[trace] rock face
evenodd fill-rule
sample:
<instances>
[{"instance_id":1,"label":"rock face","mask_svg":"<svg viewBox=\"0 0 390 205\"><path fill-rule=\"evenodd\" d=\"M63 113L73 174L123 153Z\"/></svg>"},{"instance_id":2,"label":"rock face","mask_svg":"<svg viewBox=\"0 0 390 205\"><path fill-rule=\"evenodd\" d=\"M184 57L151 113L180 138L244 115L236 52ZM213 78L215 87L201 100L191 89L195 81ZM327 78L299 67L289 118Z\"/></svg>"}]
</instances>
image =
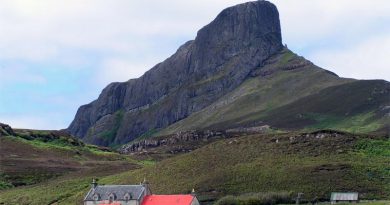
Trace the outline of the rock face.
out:
<instances>
[{"instance_id":1,"label":"rock face","mask_svg":"<svg viewBox=\"0 0 390 205\"><path fill-rule=\"evenodd\" d=\"M197 142L201 141L206 142L218 139L235 137L247 135L259 134L263 134L271 128L267 125L259 127L243 128L238 128L226 130L219 131L207 130L191 130L182 132L178 132L174 134L163 136L148 138L127 144L123 145L119 150L120 153L125 154L147 151L149 149L164 146L169 146L183 143L184 144L190 144L190 142Z\"/></svg>"},{"instance_id":2,"label":"rock face","mask_svg":"<svg viewBox=\"0 0 390 205\"><path fill-rule=\"evenodd\" d=\"M265 128L256 127L256 128L247 129L243 128L239 129L222 131L209 131L211 130L197 131L194 130L190 131L180 132L170 135L151 138L141 140L124 145L118 151L123 154L142 153L150 151L153 152L155 148L162 147L169 147L173 149L168 151L172 154L183 152L189 152L189 149L178 149L174 145L181 144L177 147L186 147L182 145L187 145L187 147L200 148L195 145L201 145L201 142L211 142L212 140L219 139L234 138L248 135L261 134L265 133L263 129ZM311 133L291 134L290 138L282 137L280 135L276 135L269 139L269 143L277 143L285 141L288 141L293 144L300 143L304 143L316 139L321 140L325 138L342 138L350 135L354 139L353 135L343 132L332 130L319 130ZM353 140L349 140L344 143L351 143ZM166 151L168 150L157 150L157 152ZM235 140L229 142L229 144L236 142ZM340 146L336 146L338 149Z\"/></svg>"},{"instance_id":3,"label":"rock face","mask_svg":"<svg viewBox=\"0 0 390 205\"><path fill-rule=\"evenodd\" d=\"M120 83L112 83L103 90L98 99L86 105L81 106L78 110L74 120L67 129L70 133L83 139L87 142L101 145L105 145L125 143L147 132L165 127L188 116L192 113L200 110L242 83L253 69L261 67L265 60L282 49L282 43L278 10L274 5L266 1L257 1L238 5L223 10L213 21L198 32L195 40L189 41L180 47L175 54L152 68L139 78Z\"/></svg>"},{"instance_id":4,"label":"rock face","mask_svg":"<svg viewBox=\"0 0 390 205\"><path fill-rule=\"evenodd\" d=\"M180 143L184 143L200 141L207 141L218 138L227 138L233 136L223 131L208 131L210 130L202 131L196 131L194 130L192 131L181 132L170 135L157 138L150 138L124 145L119 149L119 153L126 154L145 151L152 148L163 146L174 145Z\"/></svg>"},{"instance_id":5,"label":"rock face","mask_svg":"<svg viewBox=\"0 0 390 205\"><path fill-rule=\"evenodd\" d=\"M15 134L13 130L10 126L6 124L0 123L0 137L3 136L14 136Z\"/></svg>"}]
</instances>

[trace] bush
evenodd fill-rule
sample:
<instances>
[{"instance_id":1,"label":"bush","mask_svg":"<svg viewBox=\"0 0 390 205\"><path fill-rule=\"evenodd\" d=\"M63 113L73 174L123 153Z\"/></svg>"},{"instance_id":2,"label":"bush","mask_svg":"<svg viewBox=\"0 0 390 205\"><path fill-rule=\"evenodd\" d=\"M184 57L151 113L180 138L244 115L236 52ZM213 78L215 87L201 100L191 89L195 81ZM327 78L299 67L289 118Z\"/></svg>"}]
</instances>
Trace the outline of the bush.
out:
<instances>
[{"instance_id":1,"label":"bush","mask_svg":"<svg viewBox=\"0 0 390 205\"><path fill-rule=\"evenodd\" d=\"M227 196L226 196L218 200L215 204L216 205L238 205L239 203L237 198L233 196L229 195Z\"/></svg>"},{"instance_id":2,"label":"bush","mask_svg":"<svg viewBox=\"0 0 390 205\"><path fill-rule=\"evenodd\" d=\"M264 193L251 193L245 194L238 196L226 196L222 198L215 203L215 205L271 205L283 203L290 203L292 202L291 193L285 192L268 192Z\"/></svg>"},{"instance_id":3,"label":"bush","mask_svg":"<svg viewBox=\"0 0 390 205\"><path fill-rule=\"evenodd\" d=\"M4 190L7 189L15 187L10 183L5 181L0 181L0 190Z\"/></svg>"}]
</instances>

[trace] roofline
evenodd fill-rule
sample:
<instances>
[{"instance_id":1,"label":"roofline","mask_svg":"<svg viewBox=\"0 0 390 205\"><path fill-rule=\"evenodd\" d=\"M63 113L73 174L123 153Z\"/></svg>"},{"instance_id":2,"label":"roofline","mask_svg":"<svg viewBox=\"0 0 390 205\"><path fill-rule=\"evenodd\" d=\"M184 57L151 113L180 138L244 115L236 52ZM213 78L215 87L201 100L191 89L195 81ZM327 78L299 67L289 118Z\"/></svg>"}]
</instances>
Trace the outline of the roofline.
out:
<instances>
[{"instance_id":1,"label":"roofline","mask_svg":"<svg viewBox=\"0 0 390 205\"><path fill-rule=\"evenodd\" d=\"M354 194L359 195L359 192L331 192L331 196L338 194L353 194L356 195Z\"/></svg>"},{"instance_id":2,"label":"roofline","mask_svg":"<svg viewBox=\"0 0 390 205\"><path fill-rule=\"evenodd\" d=\"M91 192L93 188L90 188L90 189L84 198L84 201L90 201L88 200L87 199L87 198Z\"/></svg>"},{"instance_id":3,"label":"roofline","mask_svg":"<svg viewBox=\"0 0 390 205\"><path fill-rule=\"evenodd\" d=\"M194 195L190 194L152 194L148 196L191 196L196 197Z\"/></svg>"},{"instance_id":4,"label":"roofline","mask_svg":"<svg viewBox=\"0 0 390 205\"><path fill-rule=\"evenodd\" d=\"M144 193L145 189L145 187L141 185L142 187L141 195L140 193L137 199L138 201L140 199L142 194ZM145 196L146 196L146 195L145 194Z\"/></svg>"},{"instance_id":5,"label":"roofline","mask_svg":"<svg viewBox=\"0 0 390 205\"><path fill-rule=\"evenodd\" d=\"M193 204L193 201L196 200L197 200L199 204L199 201L195 195L192 195L193 197L191 201L191 204Z\"/></svg>"},{"instance_id":6,"label":"roofline","mask_svg":"<svg viewBox=\"0 0 390 205\"><path fill-rule=\"evenodd\" d=\"M141 185L98 185L96 186L104 187L108 187L112 186L116 187L121 186L125 186L130 187L128 186L133 187L144 187Z\"/></svg>"},{"instance_id":7,"label":"roofline","mask_svg":"<svg viewBox=\"0 0 390 205\"><path fill-rule=\"evenodd\" d=\"M333 193L350 193L348 194L356 193L360 193L358 192L330 192Z\"/></svg>"},{"instance_id":8,"label":"roofline","mask_svg":"<svg viewBox=\"0 0 390 205\"><path fill-rule=\"evenodd\" d=\"M136 199L130 199L127 201L139 201ZM115 201L126 201L123 199L118 199L120 200L116 199ZM86 201L97 201L95 200L83 200ZM98 200L101 201L108 201L108 199L104 200Z\"/></svg>"},{"instance_id":9,"label":"roofline","mask_svg":"<svg viewBox=\"0 0 390 205\"><path fill-rule=\"evenodd\" d=\"M145 189L145 187L141 185L97 185L96 187L119 187L117 186L126 187L139 187L139 186L143 189L141 189L141 194L138 195L136 199L137 200L138 200L142 197L141 196ZM84 201L93 201L95 200L91 200L87 199L90 194L95 188L90 188L90 189L84 198L83 202ZM134 199L129 199L132 200Z\"/></svg>"}]
</instances>

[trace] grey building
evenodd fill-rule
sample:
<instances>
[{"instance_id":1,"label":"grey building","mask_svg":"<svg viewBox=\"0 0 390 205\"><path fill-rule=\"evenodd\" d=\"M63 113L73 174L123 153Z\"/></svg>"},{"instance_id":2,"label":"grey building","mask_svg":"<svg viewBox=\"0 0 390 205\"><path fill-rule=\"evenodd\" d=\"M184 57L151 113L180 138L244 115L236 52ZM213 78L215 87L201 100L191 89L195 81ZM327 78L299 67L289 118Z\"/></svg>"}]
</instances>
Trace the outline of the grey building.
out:
<instances>
[{"instance_id":1,"label":"grey building","mask_svg":"<svg viewBox=\"0 0 390 205\"><path fill-rule=\"evenodd\" d=\"M102 205L106 204L115 205L141 205L145 195L150 195L151 193L148 183L145 181L139 185L98 185L96 181L93 180L92 186L87 194L84 199L84 205Z\"/></svg>"},{"instance_id":2,"label":"grey building","mask_svg":"<svg viewBox=\"0 0 390 205\"><path fill-rule=\"evenodd\" d=\"M330 197L331 204L335 204L339 202L341 202L346 203L344 202L357 203L359 201L358 197L358 193L356 192L332 192L331 195L331 199Z\"/></svg>"}]
</instances>

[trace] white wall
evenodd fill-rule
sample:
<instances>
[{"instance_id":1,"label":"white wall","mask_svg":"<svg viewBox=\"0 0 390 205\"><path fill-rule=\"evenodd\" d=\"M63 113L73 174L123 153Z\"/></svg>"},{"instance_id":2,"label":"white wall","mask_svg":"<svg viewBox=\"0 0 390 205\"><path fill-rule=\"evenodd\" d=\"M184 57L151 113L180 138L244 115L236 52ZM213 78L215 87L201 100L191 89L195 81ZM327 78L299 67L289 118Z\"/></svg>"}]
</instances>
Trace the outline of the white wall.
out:
<instances>
[{"instance_id":1,"label":"white wall","mask_svg":"<svg viewBox=\"0 0 390 205\"><path fill-rule=\"evenodd\" d=\"M128 202L124 201L113 201L116 203L120 203L122 205L139 205L137 200L129 200ZM103 202L108 204L110 202L108 201L86 201L85 200L84 205L98 205L102 203Z\"/></svg>"}]
</instances>

